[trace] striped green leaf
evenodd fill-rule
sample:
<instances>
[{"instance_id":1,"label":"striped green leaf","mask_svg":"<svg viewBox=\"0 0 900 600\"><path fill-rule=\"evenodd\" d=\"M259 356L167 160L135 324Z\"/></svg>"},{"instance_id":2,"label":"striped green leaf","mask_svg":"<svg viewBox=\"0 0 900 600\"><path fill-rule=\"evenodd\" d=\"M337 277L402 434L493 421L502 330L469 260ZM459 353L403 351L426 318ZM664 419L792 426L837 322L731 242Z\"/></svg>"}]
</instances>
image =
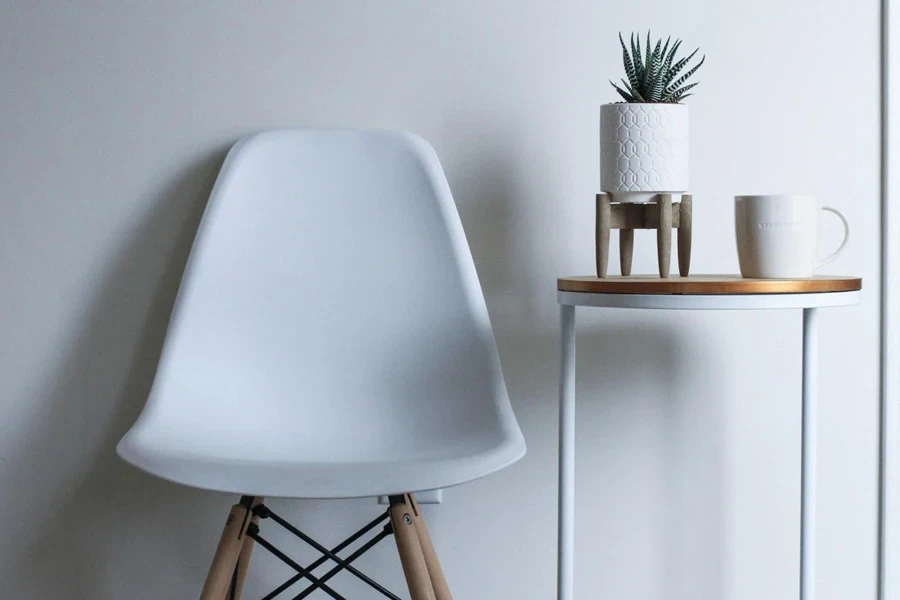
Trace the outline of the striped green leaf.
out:
<instances>
[{"instance_id":1,"label":"striped green leaf","mask_svg":"<svg viewBox=\"0 0 900 600\"><path fill-rule=\"evenodd\" d=\"M633 103L637 101L634 97L614 83L614 82L610 81L610 83L622 97L625 101L629 103Z\"/></svg>"},{"instance_id":2,"label":"striped green leaf","mask_svg":"<svg viewBox=\"0 0 900 600\"><path fill-rule=\"evenodd\" d=\"M620 32L619 37L623 55L623 61L626 74L632 88L638 88L639 80L631 57L628 52L621 34Z\"/></svg>"},{"instance_id":3,"label":"striped green leaf","mask_svg":"<svg viewBox=\"0 0 900 600\"><path fill-rule=\"evenodd\" d=\"M698 64L688 71L677 80L669 85L666 89L667 94L677 89L684 83L702 66L705 61L705 55Z\"/></svg>"}]
</instances>

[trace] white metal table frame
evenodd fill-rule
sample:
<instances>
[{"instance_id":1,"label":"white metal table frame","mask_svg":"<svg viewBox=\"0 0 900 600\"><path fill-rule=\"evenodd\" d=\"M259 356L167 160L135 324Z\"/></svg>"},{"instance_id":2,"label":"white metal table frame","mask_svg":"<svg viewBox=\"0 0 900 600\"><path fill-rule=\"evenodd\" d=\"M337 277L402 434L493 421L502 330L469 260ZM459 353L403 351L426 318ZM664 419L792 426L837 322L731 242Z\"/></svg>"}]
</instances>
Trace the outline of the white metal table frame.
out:
<instances>
[{"instance_id":1,"label":"white metal table frame","mask_svg":"<svg viewBox=\"0 0 900 600\"><path fill-rule=\"evenodd\" d=\"M801 531L800 536L800 600L814 600L815 557L817 382L818 308L858 304L860 291L812 293L722 295L593 293L558 291L561 319L561 356L559 392L558 596L558 600L574 600L574 558L575 394L576 348L575 312L576 306L641 309L728 310L803 309L802 350Z\"/></svg>"}]
</instances>

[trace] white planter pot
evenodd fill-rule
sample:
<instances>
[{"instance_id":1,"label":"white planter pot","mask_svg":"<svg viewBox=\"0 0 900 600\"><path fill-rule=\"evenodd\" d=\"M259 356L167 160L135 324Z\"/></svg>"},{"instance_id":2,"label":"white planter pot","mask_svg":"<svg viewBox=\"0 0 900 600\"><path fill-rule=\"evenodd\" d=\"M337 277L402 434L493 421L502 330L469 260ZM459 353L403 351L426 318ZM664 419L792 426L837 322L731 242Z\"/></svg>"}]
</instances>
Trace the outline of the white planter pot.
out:
<instances>
[{"instance_id":1,"label":"white planter pot","mask_svg":"<svg viewBox=\"0 0 900 600\"><path fill-rule=\"evenodd\" d=\"M689 115L688 106L681 104L649 103L621 103L601 105L600 128L601 161L601 190L611 194L613 202L648 202L655 194L664 193L680 194L689 191Z\"/></svg>"}]
</instances>

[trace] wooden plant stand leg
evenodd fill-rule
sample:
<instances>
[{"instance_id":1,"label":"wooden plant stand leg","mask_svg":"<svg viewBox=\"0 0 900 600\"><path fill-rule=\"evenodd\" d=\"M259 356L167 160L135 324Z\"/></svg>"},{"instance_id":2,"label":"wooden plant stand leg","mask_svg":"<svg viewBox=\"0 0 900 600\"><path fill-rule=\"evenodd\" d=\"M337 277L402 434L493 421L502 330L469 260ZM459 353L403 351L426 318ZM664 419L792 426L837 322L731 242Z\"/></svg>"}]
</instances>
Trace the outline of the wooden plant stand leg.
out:
<instances>
[{"instance_id":1,"label":"wooden plant stand leg","mask_svg":"<svg viewBox=\"0 0 900 600\"><path fill-rule=\"evenodd\" d=\"M604 278L607 276L609 252L609 244L611 219L610 196L607 194L597 194L596 199L596 237L595 241L596 249L596 268L598 278Z\"/></svg>"},{"instance_id":2,"label":"wooden plant stand leg","mask_svg":"<svg viewBox=\"0 0 900 600\"><path fill-rule=\"evenodd\" d=\"M237 573L235 579L235 589L232 597L229 588L229 595L226 596L226 600L240 600L249 567L251 556L255 543L252 538L246 537L243 542L237 565ZM252 506L255 507L264 503L264 498L260 497L253 498ZM259 525L260 519L258 515L253 515L249 522Z\"/></svg>"},{"instance_id":3,"label":"wooden plant stand leg","mask_svg":"<svg viewBox=\"0 0 900 600\"><path fill-rule=\"evenodd\" d=\"M634 229L621 229L619 233L620 259L620 267L622 276L630 276L632 269L633 250L634 238Z\"/></svg>"},{"instance_id":4,"label":"wooden plant stand leg","mask_svg":"<svg viewBox=\"0 0 900 600\"><path fill-rule=\"evenodd\" d=\"M426 524L414 495L408 494L408 501L413 508L415 525L418 538L435 595L436 600L452 600L452 596L435 550Z\"/></svg>"},{"instance_id":5,"label":"wooden plant stand leg","mask_svg":"<svg viewBox=\"0 0 900 600\"><path fill-rule=\"evenodd\" d=\"M249 514L250 504L239 503L234 505L231 509L200 596L200 600L224 600L232 582L232 578L241 552L247 527L250 522Z\"/></svg>"},{"instance_id":6,"label":"wooden plant stand leg","mask_svg":"<svg viewBox=\"0 0 900 600\"><path fill-rule=\"evenodd\" d=\"M412 600L436 600L435 594L429 572L417 532L414 509L408 502L407 496L391 496L390 517L401 562Z\"/></svg>"},{"instance_id":7,"label":"wooden plant stand leg","mask_svg":"<svg viewBox=\"0 0 900 600\"><path fill-rule=\"evenodd\" d=\"M678 230L678 257L679 273L683 278L689 275L690 267L692 236L692 195L684 194L680 204L680 218Z\"/></svg>"},{"instance_id":8,"label":"wooden plant stand leg","mask_svg":"<svg viewBox=\"0 0 900 600\"><path fill-rule=\"evenodd\" d=\"M659 228L657 232L658 257L659 273L661 278L669 278L671 249L672 221L672 194L657 194L659 213Z\"/></svg>"}]
</instances>

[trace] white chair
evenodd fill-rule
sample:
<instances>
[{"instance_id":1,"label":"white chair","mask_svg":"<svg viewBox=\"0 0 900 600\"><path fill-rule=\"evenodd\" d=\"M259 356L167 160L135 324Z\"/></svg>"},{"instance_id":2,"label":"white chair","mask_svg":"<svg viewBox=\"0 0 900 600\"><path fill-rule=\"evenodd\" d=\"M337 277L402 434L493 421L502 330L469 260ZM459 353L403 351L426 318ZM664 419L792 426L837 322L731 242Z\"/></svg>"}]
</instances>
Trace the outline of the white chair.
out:
<instances>
[{"instance_id":1,"label":"white chair","mask_svg":"<svg viewBox=\"0 0 900 600\"><path fill-rule=\"evenodd\" d=\"M321 589L334 598L343 598L325 582L344 568L391 598L397 598L348 564L357 557L338 558L348 543L328 550L280 518L263 504L263 497L328 498L390 496L390 510L351 537L351 542L389 519L378 540L393 532L413 600L447 600L451 597L412 492L454 486L497 471L524 456L525 444L508 400L484 298L451 193L434 150L419 137L395 132L297 129L266 132L241 140L230 151L211 194L181 284L153 387L141 416L117 446L120 457L147 472L181 484L243 495L230 512L200 599L217 600L239 597L254 541L272 551L312 583L306 593ZM308 567L299 566L260 536L258 522L270 516L319 550L323 558ZM320 578L311 571L330 559L337 565Z\"/></svg>"}]
</instances>

